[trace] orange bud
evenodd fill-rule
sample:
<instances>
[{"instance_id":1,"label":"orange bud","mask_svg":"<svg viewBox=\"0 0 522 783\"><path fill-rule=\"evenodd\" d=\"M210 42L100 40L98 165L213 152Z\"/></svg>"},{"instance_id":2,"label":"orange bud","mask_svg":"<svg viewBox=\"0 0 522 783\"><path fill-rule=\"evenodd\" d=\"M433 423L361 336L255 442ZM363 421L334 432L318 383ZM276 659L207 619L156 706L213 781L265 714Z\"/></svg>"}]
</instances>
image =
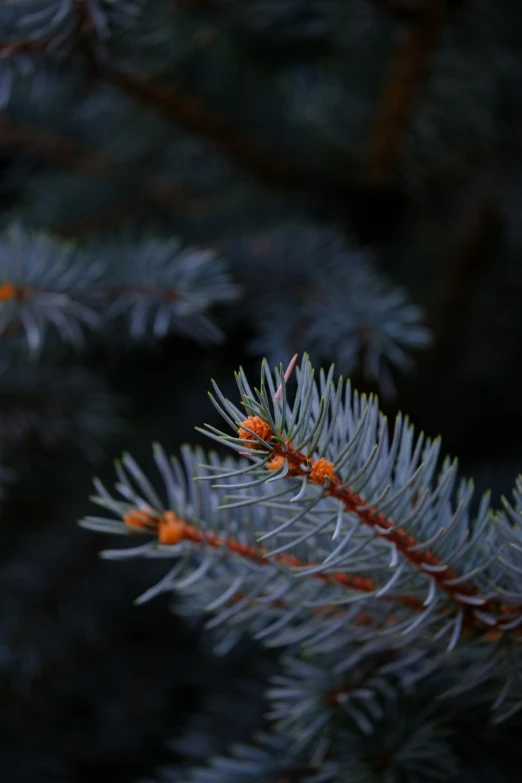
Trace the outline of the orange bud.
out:
<instances>
[{"instance_id":1,"label":"orange bud","mask_svg":"<svg viewBox=\"0 0 522 783\"><path fill-rule=\"evenodd\" d=\"M310 474L310 479L315 483L322 484L326 478L332 479L335 474L333 464L324 458L321 458L314 462Z\"/></svg>"},{"instance_id":2,"label":"orange bud","mask_svg":"<svg viewBox=\"0 0 522 783\"><path fill-rule=\"evenodd\" d=\"M175 545L179 543L184 539L185 529L185 523L176 516L171 510L165 512L160 520L158 532L158 538L161 543L165 545Z\"/></svg>"},{"instance_id":3,"label":"orange bud","mask_svg":"<svg viewBox=\"0 0 522 783\"><path fill-rule=\"evenodd\" d=\"M9 282L5 282L0 285L0 302L7 302L17 296L17 290L16 286Z\"/></svg>"},{"instance_id":4,"label":"orange bud","mask_svg":"<svg viewBox=\"0 0 522 783\"><path fill-rule=\"evenodd\" d=\"M242 422L242 426L238 430L238 436L244 440L255 441L251 448L262 448L261 444L257 443L255 437L252 433L254 433L264 440L269 441L272 436L272 431L269 425L258 416L250 416ZM253 432L249 432L243 428L246 427Z\"/></svg>"},{"instance_id":5,"label":"orange bud","mask_svg":"<svg viewBox=\"0 0 522 783\"><path fill-rule=\"evenodd\" d=\"M134 509L127 513L123 518L123 520L128 527L148 530L156 525L156 520L153 511L149 506L145 509Z\"/></svg>"},{"instance_id":6,"label":"orange bud","mask_svg":"<svg viewBox=\"0 0 522 783\"><path fill-rule=\"evenodd\" d=\"M277 456L268 462L267 467L270 470L277 470L283 467L285 461L284 457L280 456Z\"/></svg>"}]
</instances>

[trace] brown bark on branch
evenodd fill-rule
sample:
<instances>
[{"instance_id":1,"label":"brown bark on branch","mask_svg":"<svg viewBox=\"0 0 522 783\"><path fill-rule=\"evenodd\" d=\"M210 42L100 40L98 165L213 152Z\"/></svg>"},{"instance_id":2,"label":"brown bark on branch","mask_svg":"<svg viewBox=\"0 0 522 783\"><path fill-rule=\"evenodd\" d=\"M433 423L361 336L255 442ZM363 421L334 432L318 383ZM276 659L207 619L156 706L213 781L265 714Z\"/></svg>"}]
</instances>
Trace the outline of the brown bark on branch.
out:
<instances>
[{"instance_id":1,"label":"brown bark on branch","mask_svg":"<svg viewBox=\"0 0 522 783\"><path fill-rule=\"evenodd\" d=\"M319 183L316 178L290 164L286 164L275 158L271 151L256 141L243 135L228 122L220 117L193 97L182 92L173 85L155 83L144 77L126 75L114 73L106 77L110 82L120 88L123 92L177 124L189 133L193 134L214 145L216 149L256 178L262 184L291 191L299 191L319 187L324 190L324 184Z\"/></svg>"},{"instance_id":2,"label":"brown bark on branch","mask_svg":"<svg viewBox=\"0 0 522 783\"><path fill-rule=\"evenodd\" d=\"M387 181L390 177L400 152L401 143L411 124L428 71L428 61L437 44L445 16L445 0L427 0L420 22L412 23L404 28L404 40L392 65L390 79L385 89L371 143L368 170L368 178L371 183L376 184Z\"/></svg>"}]
</instances>

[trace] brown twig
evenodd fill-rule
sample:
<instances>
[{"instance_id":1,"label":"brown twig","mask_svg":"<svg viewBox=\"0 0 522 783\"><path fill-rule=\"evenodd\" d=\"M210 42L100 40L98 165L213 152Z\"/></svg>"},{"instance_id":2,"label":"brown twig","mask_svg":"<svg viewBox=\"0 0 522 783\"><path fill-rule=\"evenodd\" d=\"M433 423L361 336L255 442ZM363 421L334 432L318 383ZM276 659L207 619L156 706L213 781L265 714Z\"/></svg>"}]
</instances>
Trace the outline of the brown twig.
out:
<instances>
[{"instance_id":1,"label":"brown twig","mask_svg":"<svg viewBox=\"0 0 522 783\"><path fill-rule=\"evenodd\" d=\"M295 556L282 554L271 556L267 548L250 546L232 538L224 538L211 531L204 531L192 525L188 524L169 510L160 515L154 514L153 509L145 510L134 509L125 516L124 521L129 528L142 532L156 533L161 543L172 546L185 541L201 544L218 549L228 549L231 553L235 553L260 565L280 564L295 567L313 565L310 563L302 563ZM371 591L375 588L371 579L340 573L318 573L313 576L327 583L334 583L357 590Z\"/></svg>"},{"instance_id":2,"label":"brown twig","mask_svg":"<svg viewBox=\"0 0 522 783\"><path fill-rule=\"evenodd\" d=\"M394 165L398 157L401 143L410 126L428 70L428 60L436 46L445 16L445 0L426 0L420 21L408 25L403 29L404 39L393 63L391 77L386 86L371 144L368 171L368 180L373 183L382 183L389 179Z\"/></svg>"},{"instance_id":3,"label":"brown twig","mask_svg":"<svg viewBox=\"0 0 522 783\"><path fill-rule=\"evenodd\" d=\"M14 41L0 41L0 52L7 56L19 54L31 54L37 52L44 51L50 42L45 39L26 39L28 40Z\"/></svg>"},{"instance_id":4,"label":"brown twig","mask_svg":"<svg viewBox=\"0 0 522 783\"><path fill-rule=\"evenodd\" d=\"M243 135L229 123L192 96L184 93L174 85L158 84L145 77L113 73L105 77L126 94L174 122L190 133L196 135L213 144L217 150L238 164L246 171L255 175L258 181L268 186L298 192L313 187L325 190L324 183L320 183L317 178L302 171L297 167L278 160L273 153L255 140Z\"/></svg>"}]
</instances>

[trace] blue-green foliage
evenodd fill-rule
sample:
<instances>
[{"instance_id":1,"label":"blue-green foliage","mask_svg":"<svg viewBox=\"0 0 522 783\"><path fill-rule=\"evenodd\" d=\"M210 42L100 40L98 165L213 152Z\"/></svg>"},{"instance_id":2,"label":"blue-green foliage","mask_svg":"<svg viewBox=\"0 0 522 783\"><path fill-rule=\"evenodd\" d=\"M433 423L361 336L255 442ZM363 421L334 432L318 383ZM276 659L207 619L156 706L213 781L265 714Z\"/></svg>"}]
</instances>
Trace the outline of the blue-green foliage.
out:
<instances>
[{"instance_id":1,"label":"blue-green foliage","mask_svg":"<svg viewBox=\"0 0 522 783\"><path fill-rule=\"evenodd\" d=\"M94 501L112 515L87 517L81 524L92 529L127 535L146 532L124 521L140 508L159 524L167 508L203 535L198 544L187 538L176 544L159 544L152 528L144 545L105 552L110 559L143 557L174 559L175 563L162 580L139 598L140 603L166 591L181 594L187 614L207 612L218 650L227 651L246 630L265 645L282 649L281 670L267 691L269 726L289 745L290 757L305 765L303 780L344 780L349 771L372 781L378 742L396 744L390 780L448 779L456 762L447 744L455 717L474 709L484 710L492 722L506 721L522 707L522 677L519 629L522 623L520 487L504 513L492 510L485 496L475 514L471 513L472 483L458 479L456 463L447 459L439 464L439 441L429 442L399 415L391 430L375 398L357 394L330 370L316 379L307 356L296 370L297 388L291 396L280 369L271 374L264 363L259 390L253 390L242 371L237 374L241 408L226 399L215 385L211 398L232 430L231 435L209 427L209 436L249 456L235 460L184 447L181 464L155 445L155 459L163 484L160 494L128 454L117 465L116 497L97 480ZM201 781L249 780L257 768L260 780L271 781L275 770L260 750L243 750L234 760L217 762L212 771L203 772ZM261 418L270 428L272 437L264 440L246 425L250 438L238 438L238 428L248 415ZM333 465L337 482L309 480L311 467L321 457ZM293 477L295 453L306 455L300 477ZM371 578L364 587L340 581L338 576ZM414 541L387 539L399 529ZM269 466L274 451L283 458L281 466ZM231 540L250 550L227 547Z\"/></svg>"},{"instance_id":2,"label":"blue-green foliage","mask_svg":"<svg viewBox=\"0 0 522 783\"><path fill-rule=\"evenodd\" d=\"M29 349L34 353L40 350L50 329L54 328L61 340L77 346L83 343L85 329L92 331L103 330L107 336L114 322L123 321L125 328L120 334L128 334L133 338L143 338L148 334L158 339L175 330L204 343L218 342L223 335L207 312L213 304L234 301L240 291L232 281L223 262L210 251L183 249L178 241L138 240L126 246L123 241L111 245L98 243L90 248L80 250L43 235L28 234L19 227L14 227L0 243L0 277L5 284L15 286L15 291L0 304L0 331L4 333L22 328L25 333Z\"/></svg>"},{"instance_id":3,"label":"blue-green foliage","mask_svg":"<svg viewBox=\"0 0 522 783\"><path fill-rule=\"evenodd\" d=\"M82 523L98 532L131 536L139 545L104 553L136 568L138 603L173 592L187 621L203 617L215 649L228 661L247 634L269 659L278 658L278 674L255 684L266 692L265 730L246 743L258 705L245 717L241 744L224 751L254 701L254 687L230 702L225 682L201 723L192 715L168 743L182 764L156 773L164 783L416 783L463 780L472 774L457 750L470 725L476 772L490 725L500 724L499 737L521 719L522 483L499 510L459 476L456 461L440 459L440 443L418 434L404 416L386 420L375 398L355 392L335 374L378 385L382 398L399 385L417 350L435 344L424 390L426 427L440 419L460 449L488 448L482 428L506 429L509 442L520 440L514 424L518 382L495 404L482 402L492 378L504 385L509 350L519 366L518 310L512 293L519 284L518 171L520 120L515 109L521 72L519 0L54 0L0 1L0 202L0 436L0 459L9 463L12 447L31 450L36 440L48 450L70 444L94 456L117 424L118 398L99 376L123 374L125 391L155 383L173 397L168 415L150 414L165 443L189 417L197 368L219 365L226 350L200 351L230 336L233 354L245 349L286 365L295 352L309 351L314 366L336 364L336 369L314 375L307 357L296 372L297 386L263 367L259 392L239 372L239 401L231 403L216 385L212 398L228 429L207 428L206 434L239 453L229 457L183 446L179 462L154 446L155 478L126 453L118 465L115 492L97 480L95 501L103 510ZM119 742L120 724L133 723L131 738L143 741L163 707L147 702L149 687L126 669L132 640L98 653L110 662L110 687L76 667L78 647L96 645L97 633L119 615L117 597L126 592L113 566L107 580L91 581L91 563L77 576L82 543L69 544L63 529L26 532L26 515L19 530L1 529L15 545L0 564L4 619L0 626L0 682L8 773L19 783L9 738L20 726L8 713L41 707L41 683L63 674L65 701L83 688L110 718L98 723L101 753ZM22 782L59 783L75 777L41 732L45 763L22 752ZM202 540L161 546L155 533L168 509L194 528ZM177 664L161 641L162 656L149 647L153 687L179 706L165 686ZM274 436L264 442L238 438L238 426L250 413L268 423ZM143 344L177 371L174 383L149 372ZM330 460L337 476L335 487L308 479L318 458ZM127 448L135 453L147 412L140 398ZM127 523L136 508L153 519L147 532ZM90 776L91 745L81 738L82 775ZM454 420L475 406L474 428ZM306 457L297 471L287 441ZM207 698L210 691L207 670L197 673ZM469 379L468 394L453 380L460 372ZM498 752L493 780L504 779ZM123 708L111 688L130 696ZM418 398L414 377L407 408ZM268 467L275 451L283 464Z\"/></svg>"},{"instance_id":4,"label":"blue-green foliage","mask_svg":"<svg viewBox=\"0 0 522 783\"><path fill-rule=\"evenodd\" d=\"M383 394L394 392L389 366L411 372L413 362L408 352L430 345L430 333L423 323L424 314L420 308L409 303L405 292L394 286L376 268L369 253L350 246L336 231L319 226L293 222L256 237L246 237L232 245L231 251L240 279L245 279L247 291L252 292L246 301L256 313L254 327L259 335L252 341L251 348L255 354L266 356L270 365L288 362L294 354L306 350L316 363L334 360L338 371L348 376L358 370L367 378L377 381Z\"/></svg>"}]
</instances>

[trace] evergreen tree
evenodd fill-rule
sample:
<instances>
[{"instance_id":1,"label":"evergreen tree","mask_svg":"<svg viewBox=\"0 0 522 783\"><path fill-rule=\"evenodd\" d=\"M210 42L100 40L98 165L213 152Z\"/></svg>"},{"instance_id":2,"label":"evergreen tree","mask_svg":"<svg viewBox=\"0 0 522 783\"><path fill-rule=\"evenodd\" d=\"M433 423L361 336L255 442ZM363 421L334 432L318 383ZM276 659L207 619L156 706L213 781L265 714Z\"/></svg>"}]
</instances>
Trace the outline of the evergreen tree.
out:
<instances>
[{"instance_id":1,"label":"evergreen tree","mask_svg":"<svg viewBox=\"0 0 522 783\"><path fill-rule=\"evenodd\" d=\"M0 776L14 783L91 780L220 783L301 781L512 781L519 779L522 676L520 416L517 396L522 338L519 248L521 17L516 0L75 0L5 0L0 5L0 481L2 493L0 661ZM96 516L86 501L93 462L98 476L94 500L105 509ZM441 459L439 436L475 482L459 478L454 460ZM112 455L121 452L115 491L110 490ZM137 546L119 547L119 534L140 538ZM261 386L248 383L263 356ZM101 549L119 564L99 562Z\"/></svg>"}]
</instances>

